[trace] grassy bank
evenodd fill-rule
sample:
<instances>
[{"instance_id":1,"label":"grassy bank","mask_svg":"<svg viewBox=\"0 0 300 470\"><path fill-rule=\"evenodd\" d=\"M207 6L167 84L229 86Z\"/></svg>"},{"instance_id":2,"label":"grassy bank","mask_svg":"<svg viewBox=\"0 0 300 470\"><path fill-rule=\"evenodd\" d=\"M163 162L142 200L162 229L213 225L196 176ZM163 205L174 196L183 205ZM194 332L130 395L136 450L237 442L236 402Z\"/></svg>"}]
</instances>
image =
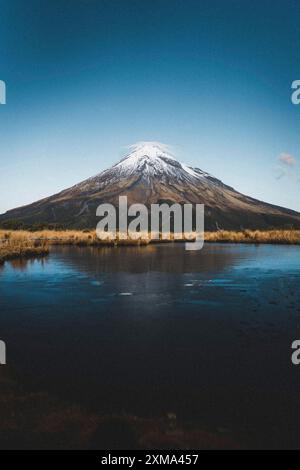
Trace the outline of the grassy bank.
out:
<instances>
[{"instance_id":1,"label":"grassy bank","mask_svg":"<svg viewBox=\"0 0 300 470\"><path fill-rule=\"evenodd\" d=\"M11 243L22 241L29 244L35 244L60 245L89 246L103 246L126 245L146 245L150 242L147 239L137 240L130 239L126 240L119 239L115 240L106 240L98 238L95 231L83 230L85 231L69 230L54 230L30 231L17 230L15 231L0 230L0 242L6 239L9 239Z\"/></svg>"},{"instance_id":2,"label":"grassy bank","mask_svg":"<svg viewBox=\"0 0 300 470\"><path fill-rule=\"evenodd\" d=\"M300 244L300 230L270 230L266 231L256 230L247 230L235 232L236 231L229 231L222 230L215 232L205 232L205 240L208 242L240 243L269 244Z\"/></svg>"},{"instance_id":3,"label":"grassy bank","mask_svg":"<svg viewBox=\"0 0 300 470\"><path fill-rule=\"evenodd\" d=\"M145 238L140 240L131 239L123 240L118 238L115 240L102 240L97 237L96 232L87 230L83 231L69 230L61 231L49 230L45 230L33 232L27 231L12 231L0 230L0 262L11 259L25 257L44 255L48 253L50 245L98 246L138 246L156 242L160 242L160 240L151 241ZM267 231L253 230L246 230L237 232L220 230L216 232L205 232L205 241L211 243L219 242L226 243L283 244L300 244L300 230L271 230ZM167 242L170 240L163 240ZM173 241L173 235L171 241Z\"/></svg>"},{"instance_id":4,"label":"grassy bank","mask_svg":"<svg viewBox=\"0 0 300 470\"><path fill-rule=\"evenodd\" d=\"M3 263L7 260L11 260L19 258L28 258L34 256L43 256L49 253L48 243L46 239L37 240L29 236L29 232L6 232L0 231L0 263Z\"/></svg>"}]
</instances>

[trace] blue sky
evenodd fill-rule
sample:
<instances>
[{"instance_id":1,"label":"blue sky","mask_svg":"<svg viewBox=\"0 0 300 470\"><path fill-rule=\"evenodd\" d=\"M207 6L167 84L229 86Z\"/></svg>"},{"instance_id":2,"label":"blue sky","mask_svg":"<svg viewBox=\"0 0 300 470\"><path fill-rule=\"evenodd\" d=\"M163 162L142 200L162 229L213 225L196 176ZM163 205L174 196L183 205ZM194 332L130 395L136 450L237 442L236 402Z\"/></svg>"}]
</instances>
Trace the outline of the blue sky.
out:
<instances>
[{"instance_id":1,"label":"blue sky","mask_svg":"<svg viewBox=\"0 0 300 470\"><path fill-rule=\"evenodd\" d=\"M272 203L300 210L300 107L291 103L291 82L300 78L300 5L298 1L164 0L43 0L0 0L0 78L7 84L7 105L0 105L0 212L29 203L59 191L101 171L116 162L122 155L126 146L138 141L153 140L170 144L181 161L209 172L244 193Z\"/></svg>"}]
</instances>

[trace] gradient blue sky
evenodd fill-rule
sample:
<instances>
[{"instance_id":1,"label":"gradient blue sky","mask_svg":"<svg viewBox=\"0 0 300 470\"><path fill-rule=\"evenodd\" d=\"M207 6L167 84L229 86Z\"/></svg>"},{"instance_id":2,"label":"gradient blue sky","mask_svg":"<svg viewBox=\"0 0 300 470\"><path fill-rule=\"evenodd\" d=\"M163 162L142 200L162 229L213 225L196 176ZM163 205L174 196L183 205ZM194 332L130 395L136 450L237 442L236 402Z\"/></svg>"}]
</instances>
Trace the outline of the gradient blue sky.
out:
<instances>
[{"instance_id":1,"label":"gradient blue sky","mask_svg":"<svg viewBox=\"0 0 300 470\"><path fill-rule=\"evenodd\" d=\"M126 146L140 140L160 141L174 146L176 155L181 161L209 172L244 193L272 203L300 210L300 107L291 104L291 82L300 78L300 1L273 1L131 0L0 0L0 78L7 83L7 104L0 106L0 213L11 208L29 203L59 191L97 173L116 162L122 155ZM278 157L283 153L291 154L296 160L294 167L279 162Z\"/></svg>"}]
</instances>

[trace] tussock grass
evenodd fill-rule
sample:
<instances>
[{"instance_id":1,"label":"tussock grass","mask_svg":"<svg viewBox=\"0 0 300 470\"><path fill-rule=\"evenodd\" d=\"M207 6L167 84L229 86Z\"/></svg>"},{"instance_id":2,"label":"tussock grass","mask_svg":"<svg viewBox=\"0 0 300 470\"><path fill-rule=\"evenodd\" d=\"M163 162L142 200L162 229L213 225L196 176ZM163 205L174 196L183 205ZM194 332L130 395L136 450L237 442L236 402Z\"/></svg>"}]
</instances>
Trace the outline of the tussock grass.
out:
<instances>
[{"instance_id":1,"label":"tussock grass","mask_svg":"<svg viewBox=\"0 0 300 470\"><path fill-rule=\"evenodd\" d=\"M270 230L266 231L256 230L251 230L237 231L239 232L221 230L216 232L205 232L205 241L210 242L244 243L267 244L300 244L300 230Z\"/></svg>"},{"instance_id":2,"label":"tussock grass","mask_svg":"<svg viewBox=\"0 0 300 470\"><path fill-rule=\"evenodd\" d=\"M0 231L0 263L4 263L6 260L10 260L18 258L28 258L34 256L40 256L48 254L49 252L48 244L46 239L37 240L32 238L28 236L28 232L12 232Z\"/></svg>"},{"instance_id":3,"label":"tussock grass","mask_svg":"<svg viewBox=\"0 0 300 470\"><path fill-rule=\"evenodd\" d=\"M90 231L86 230L82 231L71 230L67 231L59 231L45 230L33 232L20 230L12 231L0 230L0 263L19 258L26 258L34 256L40 256L48 254L50 245L93 246L139 246L148 244L150 240L142 239L130 239L124 240L120 239L114 240L99 239L94 231Z\"/></svg>"},{"instance_id":4,"label":"tussock grass","mask_svg":"<svg viewBox=\"0 0 300 470\"><path fill-rule=\"evenodd\" d=\"M95 231L83 230L85 231L71 230L58 231L52 230L44 230L35 232L23 231L14 231L0 230L0 262L10 259L24 257L43 255L48 253L50 245L96 246L142 246L150 243L154 243L186 241L193 241L194 233L186 234L185 239L177 239L172 233L171 240L150 240L145 233L143 238L139 239L131 238L125 240L119 237L115 240L109 239L99 239ZM270 230L266 231L256 230L230 231L220 230L215 232L205 232L205 241L209 243L219 242L224 243L284 244L300 244L300 230Z\"/></svg>"},{"instance_id":5,"label":"tussock grass","mask_svg":"<svg viewBox=\"0 0 300 470\"><path fill-rule=\"evenodd\" d=\"M100 238L97 237L96 231L92 230L91 231L87 230L80 231L74 230L59 231L43 230L44 231L32 232L21 232L33 239L42 241L46 240L51 245L63 245L86 246L112 246L119 245L123 246L140 245L146 245L150 242L146 238L136 239L132 238L122 239L118 236L115 240L111 237L107 239L107 233ZM1 230L0 232L0 238L1 236Z\"/></svg>"}]
</instances>

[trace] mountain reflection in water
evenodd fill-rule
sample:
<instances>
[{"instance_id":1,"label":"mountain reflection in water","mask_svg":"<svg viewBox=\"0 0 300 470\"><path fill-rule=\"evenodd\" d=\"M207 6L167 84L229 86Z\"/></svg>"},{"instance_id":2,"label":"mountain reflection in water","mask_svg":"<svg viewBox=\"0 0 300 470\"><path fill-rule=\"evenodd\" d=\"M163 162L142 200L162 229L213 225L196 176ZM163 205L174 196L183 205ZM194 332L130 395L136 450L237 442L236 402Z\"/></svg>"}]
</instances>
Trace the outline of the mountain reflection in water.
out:
<instances>
[{"instance_id":1,"label":"mountain reflection in water","mask_svg":"<svg viewBox=\"0 0 300 470\"><path fill-rule=\"evenodd\" d=\"M181 419L206 426L211 429L226 428L250 441L281 444L285 441L292 445L300 440L298 427L300 408L297 392L300 385L300 368L291 365L291 342L299 338L300 306L300 247L267 245L206 245L202 251L187 252L180 243L142 247L92 248L58 247L53 249L46 259L7 262L0 270L0 313L1 335L8 345L8 366L24 385L91 408L101 413L125 412L146 416L160 416L172 411Z\"/></svg>"}]
</instances>

